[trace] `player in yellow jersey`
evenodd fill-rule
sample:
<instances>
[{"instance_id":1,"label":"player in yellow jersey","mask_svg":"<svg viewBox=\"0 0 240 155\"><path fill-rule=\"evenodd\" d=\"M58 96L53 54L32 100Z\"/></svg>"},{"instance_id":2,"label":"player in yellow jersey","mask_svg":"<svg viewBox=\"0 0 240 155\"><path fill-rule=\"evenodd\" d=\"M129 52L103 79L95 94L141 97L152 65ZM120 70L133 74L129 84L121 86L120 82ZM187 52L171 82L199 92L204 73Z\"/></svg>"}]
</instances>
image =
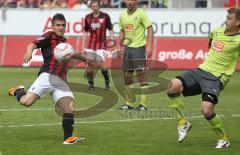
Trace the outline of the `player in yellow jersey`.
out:
<instances>
[{"instance_id":1,"label":"player in yellow jersey","mask_svg":"<svg viewBox=\"0 0 240 155\"><path fill-rule=\"evenodd\" d=\"M216 148L225 148L230 146L228 138L222 124L221 118L214 112L214 108L218 101L218 97L220 92L228 82L231 76L235 71L239 56L240 52L240 10L237 8L230 8L228 11L227 17L225 22L226 26L225 28L218 28L211 32L210 36L209 47L209 51L207 59L197 68L193 70L184 73L171 80L167 92L170 99L170 107L175 110L178 114L178 126L179 142L181 142L186 138L188 130L192 127L183 113L184 105L181 95L186 96L192 96L202 94L201 110L203 115L210 124L217 135L219 139Z\"/></svg>"},{"instance_id":2,"label":"player in yellow jersey","mask_svg":"<svg viewBox=\"0 0 240 155\"><path fill-rule=\"evenodd\" d=\"M153 28L149 19L146 13L141 9L137 8L137 0L125 0L126 5L128 10L123 11L120 16L119 22L120 32L120 39L123 43L125 50L124 49L123 66L125 86L125 91L127 102L119 109L126 110L133 109L132 103L136 102L134 94L131 89L133 82L133 74L135 70L141 89L141 98L140 105L135 109L138 110L143 111L147 110L146 101L147 103L148 86L148 82L146 78L144 73L146 68L146 51L148 56L152 56L153 46L152 48L153 37L154 31L153 33ZM147 28L147 38L145 35L145 31ZM147 43L147 49L146 46L146 41Z\"/></svg>"}]
</instances>

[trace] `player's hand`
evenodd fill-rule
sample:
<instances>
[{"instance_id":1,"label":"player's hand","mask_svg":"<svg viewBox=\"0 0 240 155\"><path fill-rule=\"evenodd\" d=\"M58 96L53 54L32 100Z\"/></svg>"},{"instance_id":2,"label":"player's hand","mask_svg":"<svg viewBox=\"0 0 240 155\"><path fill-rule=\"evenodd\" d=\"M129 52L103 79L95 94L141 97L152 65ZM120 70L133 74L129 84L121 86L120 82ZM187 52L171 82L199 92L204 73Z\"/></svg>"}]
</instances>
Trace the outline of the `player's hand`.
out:
<instances>
[{"instance_id":1,"label":"player's hand","mask_svg":"<svg viewBox=\"0 0 240 155\"><path fill-rule=\"evenodd\" d=\"M115 49L111 51L112 53L112 57L115 58L120 58L121 57L121 53L122 53L119 49Z\"/></svg>"},{"instance_id":2,"label":"player's hand","mask_svg":"<svg viewBox=\"0 0 240 155\"><path fill-rule=\"evenodd\" d=\"M147 47L146 53L147 51L147 57L151 57L153 52L153 51L152 47Z\"/></svg>"},{"instance_id":3,"label":"player's hand","mask_svg":"<svg viewBox=\"0 0 240 155\"><path fill-rule=\"evenodd\" d=\"M28 63L32 58L32 53L30 52L26 52L24 55L24 63Z\"/></svg>"}]
</instances>

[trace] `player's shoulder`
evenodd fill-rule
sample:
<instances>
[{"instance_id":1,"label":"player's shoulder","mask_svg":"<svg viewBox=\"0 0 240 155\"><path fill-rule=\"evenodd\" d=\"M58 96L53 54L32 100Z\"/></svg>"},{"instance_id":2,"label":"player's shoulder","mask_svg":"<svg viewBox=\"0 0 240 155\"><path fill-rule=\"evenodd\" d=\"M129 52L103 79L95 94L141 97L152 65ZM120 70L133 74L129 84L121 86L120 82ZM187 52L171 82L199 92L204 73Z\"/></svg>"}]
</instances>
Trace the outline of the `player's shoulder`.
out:
<instances>
[{"instance_id":1,"label":"player's shoulder","mask_svg":"<svg viewBox=\"0 0 240 155\"><path fill-rule=\"evenodd\" d=\"M85 17L85 18L89 18L89 17L93 16L93 13L88 13Z\"/></svg>"},{"instance_id":2,"label":"player's shoulder","mask_svg":"<svg viewBox=\"0 0 240 155\"><path fill-rule=\"evenodd\" d=\"M225 29L224 27L219 27L215 28L212 32L224 33Z\"/></svg>"},{"instance_id":3,"label":"player's shoulder","mask_svg":"<svg viewBox=\"0 0 240 155\"><path fill-rule=\"evenodd\" d=\"M37 38L37 40L43 40L48 39L52 37L53 34L54 36L54 32L52 31L47 31L49 32L45 32L41 37Z\"/></svg>"},{"instance_id":4,"label":"player's shoulder","mask_svg":"<svg viewBox=\"0 0 240 155\"><path fill-rule=\"evenodd\" d=\"M120 12L120 16L123 16L127 14L127 9L124 9L124 10Z\"/></svg>"},{"instance_id":5,"label":"player's shoulder","mask_svg":"<svg viewBox=\"0 0 240 155\"><path fill-rule=\"evenodd\" d=\"M100 14L103 16L108 16L110 15L106 12L100 11Z\"/></svg>"},{"instance_id":6,"label":"player's shoulder","mask_svg":"<svg viewBox=\"0 0 240 155\"><path fill-rule=\"evenodd\" d=\"M147 13L146 12L145 10L141 8L137 8L137 10L136 10L138 14L142 15Z\"/></svg>"}]
</instances>

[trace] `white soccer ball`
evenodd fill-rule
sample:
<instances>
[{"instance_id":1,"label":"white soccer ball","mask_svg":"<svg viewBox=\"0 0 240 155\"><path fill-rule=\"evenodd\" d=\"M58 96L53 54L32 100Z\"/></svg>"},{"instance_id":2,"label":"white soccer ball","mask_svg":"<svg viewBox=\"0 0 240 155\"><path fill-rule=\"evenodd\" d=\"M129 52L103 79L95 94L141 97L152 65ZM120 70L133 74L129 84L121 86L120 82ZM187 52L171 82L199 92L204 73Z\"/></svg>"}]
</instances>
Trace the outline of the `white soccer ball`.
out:
<instances>
[{"instance_id":1,"label":"white soccer ball","mask_svg":"<svg viewBox=\"0 0 240 155\"><path fill-rule=\"evenodd\" d=\"M57 45L54 50L54 55L57 61L60 62L62 61L71 55L75 52L73 48L70 44L66 43L61 43Z\"/></svg>"}]
</instances>

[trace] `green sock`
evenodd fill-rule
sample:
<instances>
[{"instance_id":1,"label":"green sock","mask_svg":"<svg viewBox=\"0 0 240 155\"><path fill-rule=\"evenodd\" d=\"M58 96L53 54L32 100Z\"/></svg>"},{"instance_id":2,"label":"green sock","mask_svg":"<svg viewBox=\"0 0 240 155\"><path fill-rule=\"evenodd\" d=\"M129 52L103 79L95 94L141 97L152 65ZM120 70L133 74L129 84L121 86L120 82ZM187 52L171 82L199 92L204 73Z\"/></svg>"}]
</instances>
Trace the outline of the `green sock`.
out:
<instances>
[{"instance_id":1,"label":"green sock","mask_svg":"<svg viewBox=\"0 0 240 155\"><path fill-rule=\"evenodd\" d=\"M228 140L228 138L225 131L223 127L221 118L217 115L214 116L216 117L214 117L210 120L208 120L212 127L214 131L217 135L219 138L219 139Z\"/></svg>"},{"instance_id":2,"label":"green sock","mask_svg":"<svg viewBox=\"0 0 240 155\"><path fill-rule=\"evenodd\" d=\"M185 117L183 112L184 108L184 103L182 97L183 96L178 96L176 97L170 97L170 105L169 105L171 109L175 112L176 112L177 116L177 118L180 124L183 124L187 122L187 119ZM186 121L181 121L184 120Z\"/></svg>"},{"instance_id":3,"label":"green sock","mask_svg":"<svg viewBox=\"0 0 240 155\"><path fill-rule=\"evenodd\" d=\"M124 89L125 87L125 92L126 104L130 105L131 104L135 102L136 98L134 93L131 87L131 85L125 85Z\"/></svg>"},{"instance_id":4,"label":"green sock","mask_svg":"<svg viewBox=\"0 0 240 155\"><path fill-rule=\"evenodd\" d=\"M141 99L140 104L145 106L146 108L146 104L149 91L149 86L147 85L143 86L140 86L141 90Z\"/></svg>"}]
</instances>

